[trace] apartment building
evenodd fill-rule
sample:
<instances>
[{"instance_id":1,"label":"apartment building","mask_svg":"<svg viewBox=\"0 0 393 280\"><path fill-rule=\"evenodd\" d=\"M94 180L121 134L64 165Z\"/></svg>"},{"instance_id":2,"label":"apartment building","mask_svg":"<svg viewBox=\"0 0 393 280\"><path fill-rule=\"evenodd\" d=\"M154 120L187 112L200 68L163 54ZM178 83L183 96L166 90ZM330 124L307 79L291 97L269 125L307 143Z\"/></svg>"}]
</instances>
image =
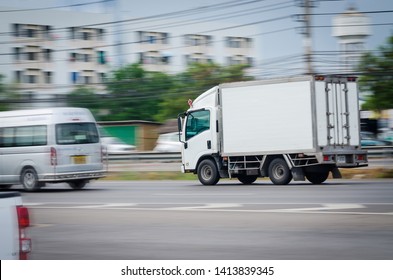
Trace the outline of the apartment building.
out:
<instances>
[{"instance_id":1,"label":"apartment building","mask_svg":"<svg viewBox=\"0 0 393 280\"><path fill-rule=\"evenodd\" d=\"M77 13L69 11L49 10L39 10L26 12L4 13L0 19L1 32L0 41L0 72L5 78L5 82L13 85L25 96L24 100L28 103L36 104L41 107L46 101L61 100L62 95L70 92L80 85L87 85L98 91L104 91L103 83L110 70L109 59L111 52L110 36L106 36L110 30L95 24L109 21L111 16L103 14Z\"/></svg>"},{"instance_id":2,"label":"apartment building","mask_svg":"<svg viewBox=\"0 0 393 280\"><path fill-rule=\"evenodd\" d=\"M230 29L225 29L232 24L222 22L204 23L172 27L170 23L162 21L154 25L159 27L154 29L140 24L134 24L131 26L124 26L123 29L130 31L122 33L122 41L133 43L122 49L122 56L126 57L126 61L140 63L146 70L153 71L161 71L171 73L176 73L184 71L192 63L216 63L222 65L247 64L252 69L255 65L259 55L257 51L260 43L252 36L258 33L256 26L248 26Z\"/></svg>"},{"instance_id":3,"label":"apartment building","mask_svg":"<svg viewBox=\"0 0 393 280\"><path fill-rule=\"evenodd\" d=\"M59 100L80 85L87 85L97 92L105 92L104 82L112 70L131 63L140 63L147 71L159 71L173 74L185 71L191 63L208 63L212 62L222 65L247 64L251 72L258 59L258 43L253 35L259 33L256 26L245 26L237 28L227 28L232 23L210 22L188 25L173 25L173 22L155 22L154 27L148 24L124 20L119 24L114 24L114 14L80 12L49 9L51 10L34 10L4 13L0 19L1 32L0 41L0 74L6 77L5 82L13 84L25 97L26 102L40 106L48 100L52 105L54 100ZM1 10L11 10L8 8L0 7Z\"/></svg>"}]
</instances>

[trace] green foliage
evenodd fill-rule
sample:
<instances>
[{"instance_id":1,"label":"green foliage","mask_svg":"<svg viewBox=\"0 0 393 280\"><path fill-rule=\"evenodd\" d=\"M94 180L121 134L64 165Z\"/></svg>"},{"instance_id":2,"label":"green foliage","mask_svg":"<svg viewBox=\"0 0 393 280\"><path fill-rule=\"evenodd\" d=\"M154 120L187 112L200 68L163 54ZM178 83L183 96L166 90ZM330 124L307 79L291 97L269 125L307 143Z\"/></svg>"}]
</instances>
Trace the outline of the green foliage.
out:
<instances>
[{"instance_id":1,"label":"green foliage","mask_svg":"<svg viewBox=\"0 0 393 280\"><path fill-rule=\"evenodd\" d=\"M379 55L368 53L363 56L358 70L365 74L359 80L361 89L372 93L367 99L362 109L378 111L393 108L393 36L388 38L386 46L381 46L379 49Z\"/></svg>"},{"instance_id":2,"label":"green foliage","mask_svg":"<svg viewBox=\"0 0 393 280\"><path fill-rule=\"evenodd\" d=\"M205 91L219 84L230 82L251 80L252 78L245 75L244 70L248 67L245 65L237 65L225 67L212 63L207 64L193 64L184 72L174 77L175 81L172 88L170 90L164 97L163 101L161 103L159 112L156 116L156 120L161 121L161 122L167 119L176 118L178 114L184 111L188 108L187 101L189 99L194 99Z\"/></svg>"},{"instance_id":3,"label":"green foliage","mask_svg":"<svg viewBox=\"0 0 393 280\"><path fill-rule=\"evenodd\" d=\"M74 107L89 108L92 112L94 115L98 115L100 110L103 103L99 96L90 88L84 87L82 87L82 86L68 94L66 98L67 98L67 104L70 106Z\"/></svg>"},{"instance_id":4,"label":"green foliage","mask_svg":"<svg viewBox=\"0 0 393 280\"><path fill-rule=\"evenodd\" d=\"M3 82L4 76L0 74L0 111L5 111L14 109L12 107L12 106L14 102L18 102L21 98L22 97L18 94L17 94L15 89L14 86L5 84Z\"/></svg>"}]
</instances>

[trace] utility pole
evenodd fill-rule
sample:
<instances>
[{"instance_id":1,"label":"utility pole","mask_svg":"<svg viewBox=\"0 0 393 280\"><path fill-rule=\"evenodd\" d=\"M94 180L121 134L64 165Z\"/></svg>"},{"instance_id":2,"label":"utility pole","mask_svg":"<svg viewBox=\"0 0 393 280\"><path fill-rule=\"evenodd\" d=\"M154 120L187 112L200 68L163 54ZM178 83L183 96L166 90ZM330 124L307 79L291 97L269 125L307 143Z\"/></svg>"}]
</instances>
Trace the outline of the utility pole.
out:
<instances>
[{"instance_id":1,"label":"utility pole","mask_svg":"<svg viewBox=\"0 0 393 280\"><path fill-rule=\"evenodd\" d=\"M313 70L312 63L313 62L312 55L312 45L311 22L311 15L313 4L316 0L296 0L298 6L304 8L304 14L298 21L302 22L304 25L302 33L303 37L304 36L303 40L304 54L304 59L306 66L305 74L313 74Z\"/></svg>"},{"instance_id":2,"label":"utility pole","mask_svg":"<svg viewBox=\"0 0 393 280\"><path fill-rule=\"evenodd\" d=\"M305 60L306 64L307 74L313 74L312 63L312 45L311 24L311 1L313 0L305 0L305 5L304 9L305 13L305 35L304 42Z\"/></svg>"},{"instance_id":3,"label":"utility pole","mask_svg":"<svg viewBox=\"0 0 393 280\"><path fill-rule=\"evenodd\" d=\"M119 68L123 66L123 61L122 44L121 23L120 22L116 23L115 23L114 27L115 39L115 47L116 51L115 53L116 59L116 67L118 67ZM114 2L114 10L113 14L114 18L114 22L120 21L121 19L121 9L120 0L113 0Z\"/></svg>"}]
</instances>

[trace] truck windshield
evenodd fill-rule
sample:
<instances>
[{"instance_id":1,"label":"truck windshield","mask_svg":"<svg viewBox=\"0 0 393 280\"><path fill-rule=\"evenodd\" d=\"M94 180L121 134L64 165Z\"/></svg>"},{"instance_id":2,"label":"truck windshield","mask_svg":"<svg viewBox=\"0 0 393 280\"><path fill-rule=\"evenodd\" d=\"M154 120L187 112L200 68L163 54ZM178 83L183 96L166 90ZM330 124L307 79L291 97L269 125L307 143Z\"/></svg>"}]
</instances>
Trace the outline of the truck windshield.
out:
<instances>
[{"instance_id":1,"label":"truck windshield","mask_svg":"<svg viewBox=\"0 0 393 280\"><path fill-rule=\"evenodd\" d=\"M206 110L201 110L203 111L197 111L189 113L187 118L186 129L186 140L187 140L204 131L210 129L210 111Z\"/></svg>"},{"instance_id":2,"label":"truck windshield","mask_svg":"<svg viewBox=\"0 0 393 280\"><path fill-rule=\"evenodd\" d=\"M56 124L56 140L57 144L67 145L68 144L82 144L99 143L99 137L97 129L95 123L65 123L63 124Z\"/></svg>"}]
</instances>

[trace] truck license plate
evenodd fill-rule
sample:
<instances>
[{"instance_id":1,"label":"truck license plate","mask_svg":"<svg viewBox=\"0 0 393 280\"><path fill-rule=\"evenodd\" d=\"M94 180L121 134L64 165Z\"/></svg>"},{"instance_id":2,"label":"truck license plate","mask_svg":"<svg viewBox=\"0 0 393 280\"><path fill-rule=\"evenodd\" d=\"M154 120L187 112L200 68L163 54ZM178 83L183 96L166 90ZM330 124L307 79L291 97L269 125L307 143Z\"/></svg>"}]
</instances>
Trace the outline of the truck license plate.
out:
<instances>
[{"instance_id":1,"label":"truck license plate","mask_svg":"<svg viewBox=\"0 0 393 280\"><path fill-rule=\"evenodd\" d=\"M72 160L73 164L86 164L86 156L84 156L78 155L80 156L72 156Z\"/></svg>"},{"instance_id":2,"label":"truck license plate","mask_svg":"<svg viewBox=\"0 0 393 280\"><path fill-rule=\"evenodd\" d=\"M340 163L345 163L346 161L346 157L343 155L339 155L337 158L337 162Z\"/></svg>"}]
</instances>

